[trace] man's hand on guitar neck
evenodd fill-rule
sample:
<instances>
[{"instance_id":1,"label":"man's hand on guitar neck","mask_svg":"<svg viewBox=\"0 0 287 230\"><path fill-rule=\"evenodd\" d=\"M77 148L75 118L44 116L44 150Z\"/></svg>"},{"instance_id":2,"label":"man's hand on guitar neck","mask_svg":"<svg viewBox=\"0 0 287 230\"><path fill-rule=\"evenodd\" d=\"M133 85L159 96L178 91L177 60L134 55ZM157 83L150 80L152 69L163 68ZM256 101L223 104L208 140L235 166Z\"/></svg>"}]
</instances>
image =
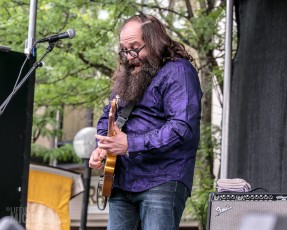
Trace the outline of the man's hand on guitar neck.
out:
<instances>
[{"instance_id":1,"label":"man's hand on guitar neck","mask_svg":"<svg viewBox=\"0 0 287 230\"><path fill-rule=\"evenodd\" d=\"M106 150L111 153L117 155L125 155L128 149L127 135L123 132L117 127L116 123L115 122L113 127L115 135L109 137L107 136L96 135L95 137L98 139L98 147L102 149Z\"/></svg>"}]
</instances>

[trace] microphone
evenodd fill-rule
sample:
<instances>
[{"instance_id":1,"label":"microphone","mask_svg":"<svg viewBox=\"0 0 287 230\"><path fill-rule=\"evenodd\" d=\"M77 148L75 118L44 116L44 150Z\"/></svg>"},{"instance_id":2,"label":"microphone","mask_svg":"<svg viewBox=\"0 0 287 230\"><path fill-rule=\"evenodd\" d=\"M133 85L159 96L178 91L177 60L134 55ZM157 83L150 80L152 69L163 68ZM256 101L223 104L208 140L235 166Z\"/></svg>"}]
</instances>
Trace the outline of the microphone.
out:
<instances>
[{"instance_id":1,"label":"microphone","mask_svg":"<svg viewBox=\"0 0 287 230\"><path fill-rule=\"evenodd\" d=\"M41 43L49 41L48 42L50 43L55 42L61 39L69 38L70 39L74 38L76 33L75 32L73 29L68 29L67 31L62 33L58 34L43 38L37 41L36 43Z\"/></svg>"}]
</instances>

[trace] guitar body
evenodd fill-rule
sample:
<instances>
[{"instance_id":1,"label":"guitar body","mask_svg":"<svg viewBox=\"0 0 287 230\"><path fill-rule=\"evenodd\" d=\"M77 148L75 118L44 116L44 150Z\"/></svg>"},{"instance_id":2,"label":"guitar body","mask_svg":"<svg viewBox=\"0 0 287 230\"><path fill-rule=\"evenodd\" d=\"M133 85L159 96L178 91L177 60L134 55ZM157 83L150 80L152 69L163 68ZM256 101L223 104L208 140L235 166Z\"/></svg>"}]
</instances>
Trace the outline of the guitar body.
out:
<instances>
[{"instance_id":1,"label":"guitar body","mask_svg":"<svg viewBox=\"0 0 287 230\"><path fill-rule=\"evenodd\" d=\"M113 153L107 153L105 165L104 170L104 175L102 191L102 196L109 197L110 197L113 184L114 173L114 169L116 164L117 156L112 154Z\"/></svg>"},{"instance_id":2,"label":"guitar body","mask_svg":"<svg viewBox=\"0 0 287 230\"><path fill-rule=\"evenodd\" d=\"M110 197L112 189L114 176L114 171L116 163L117 157L117 156L109 152L108 152L106 156L105 162L103 179L102 190L102 196L106 197ZM109 137L115 135L115 131L113 130L113 126L115 121L115 117L116 109L117 99L113 99L111 102L111 105L109 113L108 131L108 135Z\"/></svg>"}]
</instances>

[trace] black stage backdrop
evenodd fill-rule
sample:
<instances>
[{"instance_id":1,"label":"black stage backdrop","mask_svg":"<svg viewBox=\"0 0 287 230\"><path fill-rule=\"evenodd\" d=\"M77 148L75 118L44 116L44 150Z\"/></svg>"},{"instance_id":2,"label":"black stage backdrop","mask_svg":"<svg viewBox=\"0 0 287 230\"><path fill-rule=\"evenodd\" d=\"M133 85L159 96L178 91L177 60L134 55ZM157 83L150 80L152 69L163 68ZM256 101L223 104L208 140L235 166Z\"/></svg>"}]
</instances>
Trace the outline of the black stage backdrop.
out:
<instances>
[{"instance_id":1,"label":"black stage backdrop","mask_svg":"<svg viewBox=\"0 0 287 230\"><path fill-rule=\"evenodd\" d=\"M231 82L231 100L230 115L229 138L228 178L242 178L248 181L253 188L260 187L272 192L287 192L287 106L287 12L287 1L279 0L235 0L236 20L238 24L238 48L237 53L233 62L233 72Z\"/></svg>"},{"instance_id":2,"label":"black stage backdrop","mask_svg":"<svg viewBox=\"0 0 287 230\"><path fill-rule=\"evenodd\" d=\"M25 219L25 211L27 200L28 174L29 166L30 152L33 106L35 74L32 74L29 79L16 94L7 106L5 111L0 117L0 153L1 157L0 174L0 218L6 216L14 216L20 223L24 225ZM26 57L24 53L10 52L0 52L0 105L4 101L11 92L15 83L21 67ZM21 80L30 68L31 59L24 68Z\"/></svg>"}]
</instances>

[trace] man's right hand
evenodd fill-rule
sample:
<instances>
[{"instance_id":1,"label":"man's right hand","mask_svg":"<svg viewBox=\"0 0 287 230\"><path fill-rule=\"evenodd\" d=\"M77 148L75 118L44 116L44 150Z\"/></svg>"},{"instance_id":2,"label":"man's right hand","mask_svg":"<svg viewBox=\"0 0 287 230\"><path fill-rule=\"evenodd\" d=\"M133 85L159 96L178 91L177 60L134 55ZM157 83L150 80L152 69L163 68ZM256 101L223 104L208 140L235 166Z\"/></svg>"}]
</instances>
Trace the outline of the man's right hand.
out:
<instances>
[{"instance_id":1,"label":"man's right hand","mask_svg":"<svg viewBox=\"0 0 287 230\"><path fill-rule=\"evenodd\" d=\"M107 151L99 148L97 148L92 152L89 162L89 167L92 168L97 169L99 170L103 168L103 164L102 163L103 161L106 157Z\"/></svg>"}]
</instances>

